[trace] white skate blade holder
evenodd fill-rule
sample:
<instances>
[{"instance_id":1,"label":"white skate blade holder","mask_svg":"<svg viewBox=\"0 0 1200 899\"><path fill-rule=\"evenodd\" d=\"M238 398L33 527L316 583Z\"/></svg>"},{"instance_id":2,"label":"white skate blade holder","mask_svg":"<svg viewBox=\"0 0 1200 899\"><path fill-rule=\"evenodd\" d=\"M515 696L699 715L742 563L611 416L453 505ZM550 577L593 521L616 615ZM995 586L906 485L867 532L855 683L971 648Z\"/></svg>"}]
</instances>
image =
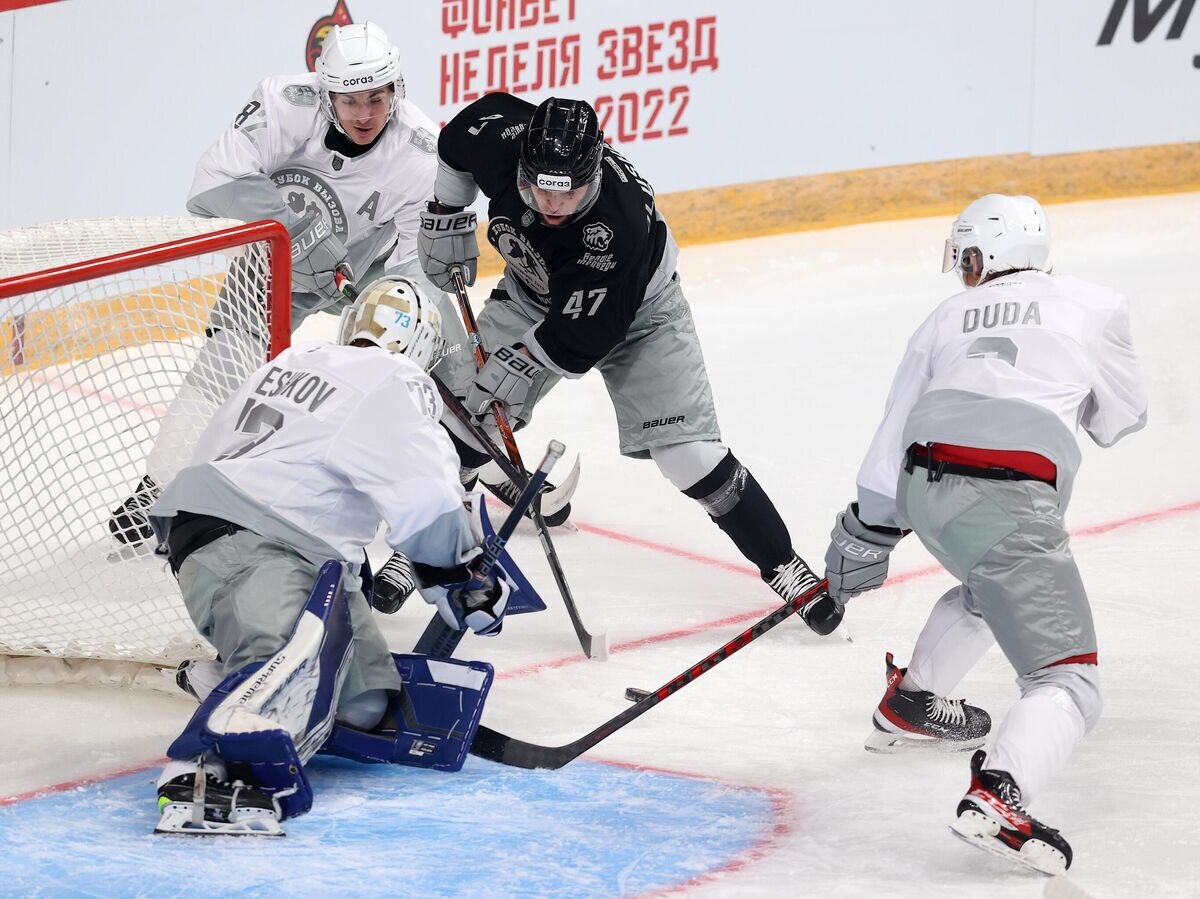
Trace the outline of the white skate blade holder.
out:
<instances>
[{"instance_id":1,"label":"white skate blade holder","mask_svg":"<svg viewBox=\"0 0 1200 899\"><path fill-rule=\"evenodd\" d=\"M1000 827L999 822L977 811L967 810L950 825L949 829L952 834L967 843L998 857L1052 877L1062 876L1067 871L1066 859L1060 851L1040 840L1032 839L1025 842L1019 851L1013 850L997 837Z\"/></svg>"},{"instance_id":2,"label":"white skate blade holder","mask_svg":"<svg viewBox=\"0 0 1200 899\"><path fill-rule=\"evenodd\" d=\"M924 752L961 752L978 748L985 743L986 737L965 741L954 741L900 732L885 731L875 727L864 742L864 748L870 752L894 754L913 751Z\"/></svg>"},{"instance_id":3,"label":"white skate blade holder","mask_svg":"<svg viewBox=\"0 0 1200 899\"><path fill-rule=\"evenodd\" d=\"M196 803L174 802L165 805L161 811L159 821L154 830L155 834L172 834L196 836L264 836L283 837L285 833L278 818L270 812L260 809L234 809L228 822L206 820L201 813L198 821L195 813Z\"/></svg>"}]
</instances>

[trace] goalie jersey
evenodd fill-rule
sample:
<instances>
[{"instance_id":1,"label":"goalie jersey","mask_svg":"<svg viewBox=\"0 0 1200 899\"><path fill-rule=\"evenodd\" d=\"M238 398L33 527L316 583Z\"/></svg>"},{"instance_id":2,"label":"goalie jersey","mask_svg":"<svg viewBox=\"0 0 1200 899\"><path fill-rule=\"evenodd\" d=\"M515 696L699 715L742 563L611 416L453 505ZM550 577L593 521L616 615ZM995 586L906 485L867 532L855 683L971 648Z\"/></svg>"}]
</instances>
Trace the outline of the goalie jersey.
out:
<instances>
[{"instance_id":1,"label":"goalie jersey","mask_svg":"<svg viewBox=\"0 0 1200 899\"><path fill-rule=\"evenodd\" d=\"M405 356L371 348L322 345L289 349L260 368L218 410L198 442L191 464L167 485L150 514L162 520L184 511L215 516L291 546L317 565L333 558L359 564L364 549L375 537L382 517L389 546L416 561L449 568L479 542L472 533L454 448L438 422L443 406L430 377Z\"/></svg>"},{"instance_id":2,"label":"goalie jersey","mask_svg":"<svg viewBox=\"0 0 1200 899\"><path fill-rule=\"evenodd\" d=\"M368 148L357 147L333 127L320 108L317 74L264 79L226 130L199 160L186 207L195 214L244 220L275 219L290 228L313 210L324 216L346 248L355 274L362 277L372 263L388 254L387 270L415 259L420 210L433 193L436 164L436 127L412 102L403 99L375 143Z\"/></svg>"},{"instance_id":3,"label":"goalie jersey","mask_svg":"<svg viewBox=\"0 0 1200 899\"><path fill-rule=\"evenodd\" d=\"M896 490L902 460L909 445L935 442L982 449L1031 451L1050 460L1057 466L1057 489L1065 509L1082 456L1075 435L1080 425L1099 446L1109 446L1147 423L1147 399L1131 337L1127 300L1120 294L1073 277L1051 275L1037 271L1021 271L964 291L946 300L931 314L911 338L887 399L885 414L858 475L859 515L866 524L906 527L897 517Z\"/></svg>"},{"instance_id":4,"label":"goalie jersey","mask_svg":"<svg viewBox=\"0 0 1200 899\"><path fill-rule=\"evenodd\" d=\"M505 260L508 292L545 311L545 318L523 340L541 362L565 377L579 378L623 340L644 300L652 300L672 282L679 248L655 204L654 191L630 163L610 147L603 148L601 189L593 207L558 228L544 226L522 199L516 181L522 139L536 106L508 94L494 93L469 105L444 127L437 146L443 171L438 178L436 199L450 206L468 206L476 199L476 186L489 198L487 238Z\"/></svg>"}]
</instances>

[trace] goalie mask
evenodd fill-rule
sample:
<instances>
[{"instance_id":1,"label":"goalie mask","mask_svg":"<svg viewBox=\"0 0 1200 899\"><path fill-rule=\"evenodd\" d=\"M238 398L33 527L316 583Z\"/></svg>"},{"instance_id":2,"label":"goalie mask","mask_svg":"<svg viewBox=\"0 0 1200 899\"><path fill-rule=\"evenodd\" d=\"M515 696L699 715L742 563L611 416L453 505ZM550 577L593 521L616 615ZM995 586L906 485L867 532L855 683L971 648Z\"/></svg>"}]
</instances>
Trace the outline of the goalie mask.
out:
<instances>
[{"instance_id":1,"label":"goalie mask","mask_svg":"<svg viewBox=\"0 0 1200 899\"><path fill-rule=\"evenodd\" d=\"M526 205L545 216L560 220L552 224L561 224L586 212L596 200L600 189L603 136L595 110L585 101L550 98L538 106L523 137L518 172L518 189Z\"/></svg>"},{"instance_id":2,"label":"goalie mask","mask_svg":"<svg viewBox=\"0 0 1200 899\"><path fill-rule=\"evenodd\" d=\"M942 272L956 271L967 288L978 286L990 275L1013 270L1046 270L1049 253L1050 227L1041 205L1032 197L989 194L969 204L953 223L950 237L945 243Z\"/></svg>"},{"instance_id":3,"label":"goalie mask","mask_svg":"<svg viewBox=\"0 0 1200 899\"><path fill-rule=\"evenodd\" d=\"M338 344L349 345L358 340L363 340L394 353L402 353L428 372L444 356L445 342L442 336L441 316L433 301L426 298L414 282L404 278L384 279L375 282L363 289L354 303L345 308L340 321Z\"/></svg>"},{"instance_id":4,"label":"goalie mask","mask_svg":"<svg viewBox=\"0 0 1200 899\"><path fill-rule=\"evenodd\" d=\"M325 39L315 69L319 78L321 110L334 126L345 133L334 109L330 95L336 93L354 93L390 86L394 87L389 118L394 115L405 95L405 82L400 68L399 49L391 44L385 32L376 23L368 23L334 26Z\"/></svg>"}]
</instances>

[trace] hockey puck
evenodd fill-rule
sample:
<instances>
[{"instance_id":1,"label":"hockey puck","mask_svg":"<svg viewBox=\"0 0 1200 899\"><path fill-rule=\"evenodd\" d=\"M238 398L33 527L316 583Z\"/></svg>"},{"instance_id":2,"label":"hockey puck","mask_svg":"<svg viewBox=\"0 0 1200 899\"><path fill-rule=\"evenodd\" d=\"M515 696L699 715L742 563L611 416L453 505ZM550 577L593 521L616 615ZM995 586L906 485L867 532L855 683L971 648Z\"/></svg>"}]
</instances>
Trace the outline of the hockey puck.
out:
<instances>
[{"instance_id":1,"label":"hockey puck","mask_svg":"<svg viewBox=\"0 0 1200 899\"><path fill-rule=\"evenodd\" d=\"M626 700L632 702L638 702L650 696L652 692L634 687L627 687L624 695Z\"/></svg>"}]
</instances>

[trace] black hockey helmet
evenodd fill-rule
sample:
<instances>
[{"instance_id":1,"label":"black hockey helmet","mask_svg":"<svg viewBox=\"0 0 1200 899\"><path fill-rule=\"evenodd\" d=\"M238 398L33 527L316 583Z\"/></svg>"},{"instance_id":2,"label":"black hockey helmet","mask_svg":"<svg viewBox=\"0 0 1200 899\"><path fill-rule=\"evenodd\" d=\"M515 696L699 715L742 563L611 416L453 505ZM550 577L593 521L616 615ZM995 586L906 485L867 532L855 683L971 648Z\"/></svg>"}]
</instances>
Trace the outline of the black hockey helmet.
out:
<instances>
[{"instance_id":1,"label":"black hockey helmet","mask_svg":"<svg viewBox=\"0 0 1200 899\"><path fill-rule=\"evenodd\" d=\"M599 191L603 146L603 132L599 127L597 113L587 101L550 98L538 106L523 137L518 175L518 185L525 201L531 208L538 209L530 188L535 187L543 191L570 192L587 186L588 192L574 213L578 214L590 207Z\"/></svg>"}]
</instances>

